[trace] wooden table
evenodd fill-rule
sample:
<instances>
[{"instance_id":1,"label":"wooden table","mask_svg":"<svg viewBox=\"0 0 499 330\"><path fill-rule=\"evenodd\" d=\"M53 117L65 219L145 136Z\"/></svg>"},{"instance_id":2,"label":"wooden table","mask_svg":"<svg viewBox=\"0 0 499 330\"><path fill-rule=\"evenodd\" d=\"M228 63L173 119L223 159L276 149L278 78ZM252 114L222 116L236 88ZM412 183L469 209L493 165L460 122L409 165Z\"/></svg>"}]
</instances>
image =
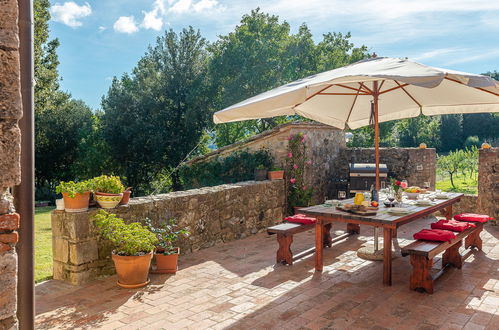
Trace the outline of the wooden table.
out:
<instances>
[{"instance_id":1,"label":"wooden table","mask_svg":"<svg viewBox=\"0 0 499 330\"><path fill-rule=\"evenodd\" d=\"M338 210L334 207L330 207L319 205L300 209L300 212L317 219L315 227L315 267L316 271L322 271L323 267L323 248L322 239L325 225L335 222L342 222L350 225L366 225L383 228L383 247L384 251L383 268L383 283L390 286L392 282L392 237L396 237L397 228L403 225L429 215L440 210L447 219L452 218L452 205L460 200L463 195L462 193L448 193L449 199L436 199L433 205L427 206L419 206L411 205L411 200L404 200L404 204L411 213L404 215L392 215L387 212L388 208L381 204L377 215L371 216L362 216ZM344 201L353 203L353 199Z\"/></svg>"}]
</instances>

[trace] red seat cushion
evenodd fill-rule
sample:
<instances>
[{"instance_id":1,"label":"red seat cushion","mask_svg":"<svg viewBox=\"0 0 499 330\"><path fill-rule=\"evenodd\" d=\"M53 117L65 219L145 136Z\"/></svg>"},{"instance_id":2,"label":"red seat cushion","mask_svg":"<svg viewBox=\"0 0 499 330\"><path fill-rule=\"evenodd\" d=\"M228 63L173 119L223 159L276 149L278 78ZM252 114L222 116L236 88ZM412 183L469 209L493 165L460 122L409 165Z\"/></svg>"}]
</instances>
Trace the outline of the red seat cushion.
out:
<instances>
[{"instance_id":1,"label":"red seat cushion","mask_svg":"<svg viewBox=\"0 0 499 330\"><path fill-rule=\"evenodd\" d=\"M493 218L487 215L468 213L463 213L461 214L453 216L455 220L462 221L479 222L484 223L490 220L493 220Z\"/></svg>"},{"instance_id":2,"label":"red seat cushion","mask_svg":"<svg viewBox=\"0 0 499 330\"><path fill-rule=\"evenodd\" d=\"M283 219L289 222L304 224L314 224L316 221L316 219L312 217L309 217L304 214L298 214L291 216L290 216Z\"/></svg>"},{"instance_id":3,"label":"red seat cushion","mask_svg":"<svg viewBox=\"0 0 499 330\"><path fill-rule=\"evenodd\" d=\"M434 229L451 230L449 231L461 232L471 227L476 227L476 225L472 223L453 220L439 220L438 222L434 223L431 224L431 228Z\"/></svg>"},{"instance_id":4,"label":"red seat cushion","mask_svg":"<svg viewBox=\"0 0 499 330\"><path fill-rule=\"evenodd\" d=\"M432 241L450 241L455 238L455 234L452 232L447 230L435 229L424 229L413 235L414 239Z\"/></svg>"}]
</instances>

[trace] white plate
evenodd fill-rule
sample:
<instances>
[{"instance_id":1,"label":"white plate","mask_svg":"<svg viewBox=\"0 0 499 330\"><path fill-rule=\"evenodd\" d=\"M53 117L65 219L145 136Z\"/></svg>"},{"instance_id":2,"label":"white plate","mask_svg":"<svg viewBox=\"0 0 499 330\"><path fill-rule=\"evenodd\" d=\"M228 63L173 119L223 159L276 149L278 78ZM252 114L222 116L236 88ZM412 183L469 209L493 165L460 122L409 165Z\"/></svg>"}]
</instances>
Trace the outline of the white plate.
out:
<instances>
[{"instance_id":1,"label":"white plate","mask_svg":"<svg viewBox=\"0 0 499 330\"><path fill-rule=\"evenodd\" d=\"M394 207L393 208L389 208L387 212L393 214L398 214L396 215L403 214L409 214L410 212L410 211L404 208Z\"/></svg>"},{"instance_id":2,"label":"white plate","mask_svg":"<svg viewBox=\"0 0 499 330\"><path fill-rule=\"evenodd\" d=\"M438 194L436 194L435 197L437 199L447 199L450 197L446 194L442 193Z\"/></svg>"},{"instance_id":3,"label":"white plate","mask_svg":"<svg viewBox=\"0 0 499 330\"><path fill-rule=\"evenodd\" d=\"M418 200L414 202L415 205L422 206L429 206L433 204L430 200Z\"/></svg>"}]
</instances>

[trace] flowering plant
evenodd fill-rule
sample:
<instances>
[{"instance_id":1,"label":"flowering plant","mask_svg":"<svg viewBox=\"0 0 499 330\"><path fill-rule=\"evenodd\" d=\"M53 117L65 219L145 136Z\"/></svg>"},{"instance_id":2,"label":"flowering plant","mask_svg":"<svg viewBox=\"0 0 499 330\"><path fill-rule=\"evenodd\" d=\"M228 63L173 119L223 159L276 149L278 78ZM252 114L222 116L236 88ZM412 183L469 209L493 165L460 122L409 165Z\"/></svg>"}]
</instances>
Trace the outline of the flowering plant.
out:
<instances>
[{"instance_id":1,"label":"flowering plant","mask_svg":"<svg viewBox=\"0 0 499 330\"><path fill-rule=\"evenodd\" d=\"M401 189L404 189L408 187L407 182L394 179L391 179L390 183L394 191L397 192Z\"/></svg>"},{"instance_id":2,"label":"flowering plant","mask_svg":"<svg viewBox=\"0 0 499 330\"><path fill-rule=\"evenodd\" d=\"M286 170L288 185L288 205L291 211L294 206L309 206L311 202L313 193L313 189L305 184L304 176L306 168L311 165L311 161L306 158L306 135L301 132L297 134L293 134L288 137L288 150L286 162Z\"/></svg>"}]
</instances>

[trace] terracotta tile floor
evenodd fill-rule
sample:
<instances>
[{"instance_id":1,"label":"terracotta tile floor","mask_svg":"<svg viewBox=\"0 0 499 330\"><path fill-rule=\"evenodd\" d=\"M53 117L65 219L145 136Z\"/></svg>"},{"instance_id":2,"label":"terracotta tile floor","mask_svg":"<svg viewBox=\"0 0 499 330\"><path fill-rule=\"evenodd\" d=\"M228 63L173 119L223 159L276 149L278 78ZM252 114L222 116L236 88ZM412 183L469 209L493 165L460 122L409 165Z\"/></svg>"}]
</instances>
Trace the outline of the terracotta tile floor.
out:
<instances>
[{"instance_id":1,"label":"terracotta tile floor","mask_svg":"<svg viewBox=\"0 0 499 330\"><path fill-rule=\"evenodd\" d=\"M325 251L325 267L322 274L314 272L313 254L291 266L273 265L277 244L274 236L269 237L264 233L197 252L181 258L180 270L175 276L151 275L152 284L145 288L133 290L120 289L115 285L116 277L109 277L81 287L76 287L57 281L47 281L36 286L37 306L36 326L40 329L58 328L113 329L117 328L132 329L272 329L370 328L375 329L499 329L499 228L487 225L482 235L484 241L483 252L472 252L461 270L451 269L436 282L435 293L431 295L410 291L408 287L410 266L408 258L397 257L393 263L393 287L382 286L382 263L362 260L356 257L356 250L367 241L372 241L372 228L361 227L361 234L336 243ZM399 232L399 244L403 246L415 231L428 225L431 219L424 219L401 228ZM313 231L295 236L294 251L311 247L313 240ZM335 226L333 230L343 229Z\"/></svg>"}]
</instances>

